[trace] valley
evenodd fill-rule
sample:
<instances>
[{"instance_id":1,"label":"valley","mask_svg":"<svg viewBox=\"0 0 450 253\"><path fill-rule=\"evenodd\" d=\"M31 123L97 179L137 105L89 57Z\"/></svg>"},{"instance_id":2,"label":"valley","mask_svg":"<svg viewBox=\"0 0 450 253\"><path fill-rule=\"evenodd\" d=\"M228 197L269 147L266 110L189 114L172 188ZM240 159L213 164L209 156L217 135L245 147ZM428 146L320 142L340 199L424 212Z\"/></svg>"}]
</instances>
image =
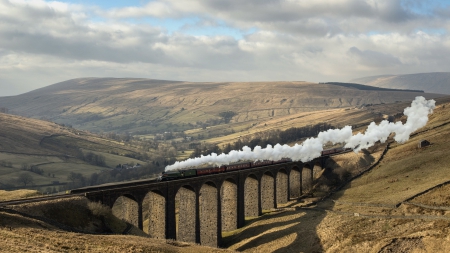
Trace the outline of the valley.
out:
<instances>
[{"instance_id":1,"label":"valley","mask_svg":"<svg viewBox=\"0 0 450 253\"><path fill-rule=\"evenodd\" d=\"M450 179L447 175L448 153L446 149L449 131L450 115L446 109L450 104L450 97L421 93L437 100L437 107L424 128L418 130L406 144L381 143L358 154L352 152L334 157L326 170L315 173L313 190L273 210L266 210L261 217L246 219L246 226L234 231L223 232L224 244L220 246L232 251L261 252L278 252L295 251L300 248L307 252L371 251L376 252L402 251L417 247L427 251L439 248L441 239L446 240L447 229L450 220L447 216L448 201L444 193ZM101 131L97 133L91 129L78 130L68 123L58 123L8 114L0 113L0 172L0 183L27 189L16 180L23 172L32 175L34 186L58 183L72 184L78 179L71 177L71 173L78 173L87 178L106 171L114 171L118 164L151 164L161 158L160 171L164 166L169 151L171 159L184 159L199 149L205 152L214 147L223 149L229 144L246 143L256 139L268 140L292 128L302 129L324 123L337 127L352 125L354 133L365 130L370 122L390 118L395 121L404 121L401 111L410 104L409 97L417 92L402 92L392 95L394 101L343 105L328 104L319 110L272 109L273 114L267 113L271 109L260 109L266 114L253 119L244 118L239 111L229 122L218 121L209 125L198 126L180 113L164 120L176 122L186 122L187 129L170 132L144 132L110 133ZM187 243L152 239L143 243L129 243L141 241L147 235L137 228L129 229L127 224L119 220L106 209L89 203L85 198L32 204L22 204L0 209L0 238L6 242L19 237L29 242L22 247L30 247L36 250L67 250L75 252L103 250L118 252L125 250L147 250L183 252L202 251L209 252L214 249ZM22 191L0 192L2 200L36 196L40 193ZM423 139L430 141L432 145L421 149L416 148L418 141ZM24 248L8 244L6 251L16 251ZM83 226L72 219L73 215L87 221ZM94 236L88 233L112 233L121 234ZM30 230L37 231L43 236L36 237L30 234ZM79 240L70 240L71 233L75 233ZM405 93L404 102L399 101L400 94ZM142 179L151 174L135 174ZM208 117L219 118L218 114L210 113ZM56 210L67 215L54 216ZM89 160L87 154L101 159ZM30 168L42 170L42 175ZM122 181L119 176L110 181ZM57 243L45 244L49 239ZM301 142L301 138L288 143ZM247 109L246 116L251 107L240 107ZM104 163L92 165L92 161ZM230 107L219 107L232 111ZM47 185L39 191L46 191ZM61 205L71 207L61 209Z\"/></svg>"}]
</instances>

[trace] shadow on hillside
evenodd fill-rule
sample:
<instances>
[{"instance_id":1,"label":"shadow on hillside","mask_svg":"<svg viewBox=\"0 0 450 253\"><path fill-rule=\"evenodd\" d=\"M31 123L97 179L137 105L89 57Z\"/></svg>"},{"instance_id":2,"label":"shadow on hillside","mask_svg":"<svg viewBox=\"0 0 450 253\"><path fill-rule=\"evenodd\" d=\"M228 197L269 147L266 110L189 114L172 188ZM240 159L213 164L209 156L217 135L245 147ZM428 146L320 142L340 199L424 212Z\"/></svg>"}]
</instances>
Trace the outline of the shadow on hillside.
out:
<instances>
[{"instance_id":1,"label":"shadow on hillside","mask_svg":"<svg viewBox=\"0 0 450 253\"><path fill-rule=\"evenodd\" d=\"M268 252L323 252L324 250L318 231L326 227L320 227L327 214L326 209L332 209L335 203L328 199L325 204L321 204L321 208L299 207L303 204L305 199L297 199L299 200L281 209L280 213L264 215L259 219L253 222L242 232L226 239L227 243L223 246L228 247L232 246L232 249L239 251ZM334 199L340 196L333 195Z\"/></svg>"}]
</instances>

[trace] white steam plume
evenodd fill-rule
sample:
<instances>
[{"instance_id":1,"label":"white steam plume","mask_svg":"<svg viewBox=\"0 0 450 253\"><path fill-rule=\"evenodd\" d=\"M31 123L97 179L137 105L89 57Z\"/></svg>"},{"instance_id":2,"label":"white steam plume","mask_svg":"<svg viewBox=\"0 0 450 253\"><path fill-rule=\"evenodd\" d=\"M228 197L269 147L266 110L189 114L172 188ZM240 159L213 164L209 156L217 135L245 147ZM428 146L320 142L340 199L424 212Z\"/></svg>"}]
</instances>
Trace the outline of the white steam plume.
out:
<instances>
[{"instance_id":1,"label":"white steam plume","mask_svg":"<svg viewBox=\"0 0 450 253\"><path fill-rule=\"evenodd\" d=\"M353 136L351 126L346 126L341 129L330 129L326 131L320 132L316 138L309 138L300 145L296 144L292 147L285 145L276 144L275 146L267 145L266 149L256 146L253 150L246 146L237 151L233 150L226 154L219 154L213 153L209 155L195 158L191 158L180 162L176 162L172 165L166 166L165 171L170 170L194 167L204 164L220 166L243 160L257 161L258 160L279 160L283 158L290 158L294 161L299 161L306 162L314 159L320 156L324 145L329 142L334 144L339 143L346 143L345 147L354 149L358 153L361 149L371 147L378 141L384 143L391 133L395 133L394 140L402 144L408 140L411 133L426 125L429 115L435 107L435 100L426 100L423 96L419 96L411 103L411 107L407 107L404 111L404 115L408 116L405 124L399 121L395 123L390 123L384 119L378 126L373 122L369 125L365 133L358 133Z\"/></svg>"}]
</instances>

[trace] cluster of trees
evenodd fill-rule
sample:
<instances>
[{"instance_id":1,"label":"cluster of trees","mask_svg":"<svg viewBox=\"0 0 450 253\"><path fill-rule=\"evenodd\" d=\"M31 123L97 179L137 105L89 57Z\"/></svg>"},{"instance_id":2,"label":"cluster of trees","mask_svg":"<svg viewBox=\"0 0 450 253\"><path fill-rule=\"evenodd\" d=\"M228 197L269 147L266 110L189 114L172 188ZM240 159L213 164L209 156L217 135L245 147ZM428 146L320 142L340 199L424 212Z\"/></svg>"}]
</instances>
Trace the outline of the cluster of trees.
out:
<instances>
[{"instance_id":1,"label":"cluster of trees","mask_svg":"<svg viewBox=\"0 0 450 253\"><path fill-rule=\"evenodd\" d=\"M81 152L78 156L78 158L90 164L98 166L106 166L105 159L106 158L102 155L99 155L92 152L88 152L85 154L84 154Z\"/></svg>"},{"instance_id":2,"label":"cluster of trees","mask_svg":"<svg viewBox=\"0 0 450 253\"><path fill-rule=\"evenodd\" d=\"M236 115L237 115L237 113L233 111L225 111L220 113L219 114L219 115L223 120L226 124L228 124L232 118Z\"/></svg>"},{"instance_id":3,"label":"cluster of trees","mask_svg":"<svg viewBox=\"0 0 450 253\"><path fill-rule=\"evenodd\" d=\"M23 163L21 167L22 170L29 171L35 173L39 175L43 175L44 174L44 170L39 168L38 167L34 165L30 166L28 164L24 163Z\"/></svg>"}]
</instances>

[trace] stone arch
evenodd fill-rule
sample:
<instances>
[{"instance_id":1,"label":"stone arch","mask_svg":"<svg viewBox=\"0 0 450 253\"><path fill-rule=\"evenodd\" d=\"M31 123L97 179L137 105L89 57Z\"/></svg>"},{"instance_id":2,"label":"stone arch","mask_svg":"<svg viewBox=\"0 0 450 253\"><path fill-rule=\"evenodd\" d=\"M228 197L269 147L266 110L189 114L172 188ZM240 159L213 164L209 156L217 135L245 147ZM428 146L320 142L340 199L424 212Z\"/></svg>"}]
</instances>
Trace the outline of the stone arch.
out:
<instances>
[{"instance_id":1,"label":"stone arch","mask_svg":"<svg viewBox=\"0 0 450 253\"><path fill-rule=\"evenodd\" d=\"M117 198L113 205L112 210L113 215L120 219L121 219L137 227L139 227L139 206L137 200L133 195L129 194L124 194Z\"/></svg>"},{"instance_id":2,"label":"stone arch","mask_svg":"<svg viewBox=\"0 0 450 253\"><path fill-rule=\"evenodd\" d=\"M301 195L301 170L296 166L295 166L291 168L291 169L289 177L289 186L290 198L299 198Z\"/></svg>"},{"instance_id":3,"label":"stone arch","mask_svg":"<svg viewBox=\"0 0 450 253\"><path fill-rule=\"evenodd\" d=\"M304 164L304 165L302 169L302 175L301 173L302 182L301 186L302 190L302 194L304 194L309 192L312 190L313 182L313 178L312 169L310 165L311 164Z\"/></svg>"},{"instance_id":4,"label":"stone arch","mask_svg":"<svg viewBox=\"0 0 450 253\"><path fill-rule=\"evenodd\" d=\"M208 246L217 246L217 235L218 227L217 223L218 219L217 215L218 211L218 199L217 188L213 182L207 182L201 186L199 197L199 207L200 229L200 244Z\"/></svg>"},{"instance_id":5,"label":"stone arch","mask_svg":"<svg viewBox=\"0 0 450 253\"><path fill-rule=\"evenodd\" d=\"M258 183L259 185L258 180L256 176L252 174L249 174L245 180L244 191L245 212L245 216L248 217L255 217L259 216L259 206Z\"/></svg>"},{"instance_id":6,"label":"stone arch","mask_svg":"<svg viewBox=\"0 0 450 253\"><path fill-rule=\"evenodd\" d=\"M190 185L186 185L179 188L176 195L175 199L176 209L176 226L177 234L176 239L180 241L189 242L196 242L196 194L194 189Z\"/></svg>"},{"instance_id":7,"label":"stone arch","mask_svg":"<svg viewBox=\"0 0 450 253\"><path fill-rule=\"evenodd\" d=\"M287 203L288 199L288 176L287 171L283 168L278 171L276 179L276 186L277 184L276 191L276 196L277 204L282 204Z\"/></svg>"},{"instance_id":8,"label":"stone arch","mask_svg":"<svg viewBox=\"0 0 450 253\"><path fill-rule=\"evenodd\" d=\"M267 171L263 174L263 175L261 179L261 206L262 210L269 210L275 207L274 204L274 178L271 172Z\"/></svg>"},{"instance_id":9,"label":"stone arch","mask_svg":"<svg viewBox=\"0 0 450 253\"><path fill-rule=\"evenodd\" d=\"M323 170L322 166L319 161L316 161L313 166L312 170L313 176L313 180L317 180L321 175Z\"/></svg>"},{"instance_id":10,"label":"stone arch","mask_svg":"<svg viewBox=\"0 0 450 253\"><path fill-rule=\"evenodd\" d=\"M149 191L146 195L143 201L143 231L147 233L151 238L163 239L165 238L166 216L165 218L166 212L166 200L162 193L158 191Z\"/></svg>"},{"instance_id":11,"label":"stone arch","mask_svg":"<svg viewBox=\"0 0 450 253\"><path fill-rule=\"evenodd\" d=\"M220 191L221 209L222 231L229 231L237 229L237 208L238 190L236 182L232 179L226 179L223 183Z\"/></svg>"}]
</instances>

